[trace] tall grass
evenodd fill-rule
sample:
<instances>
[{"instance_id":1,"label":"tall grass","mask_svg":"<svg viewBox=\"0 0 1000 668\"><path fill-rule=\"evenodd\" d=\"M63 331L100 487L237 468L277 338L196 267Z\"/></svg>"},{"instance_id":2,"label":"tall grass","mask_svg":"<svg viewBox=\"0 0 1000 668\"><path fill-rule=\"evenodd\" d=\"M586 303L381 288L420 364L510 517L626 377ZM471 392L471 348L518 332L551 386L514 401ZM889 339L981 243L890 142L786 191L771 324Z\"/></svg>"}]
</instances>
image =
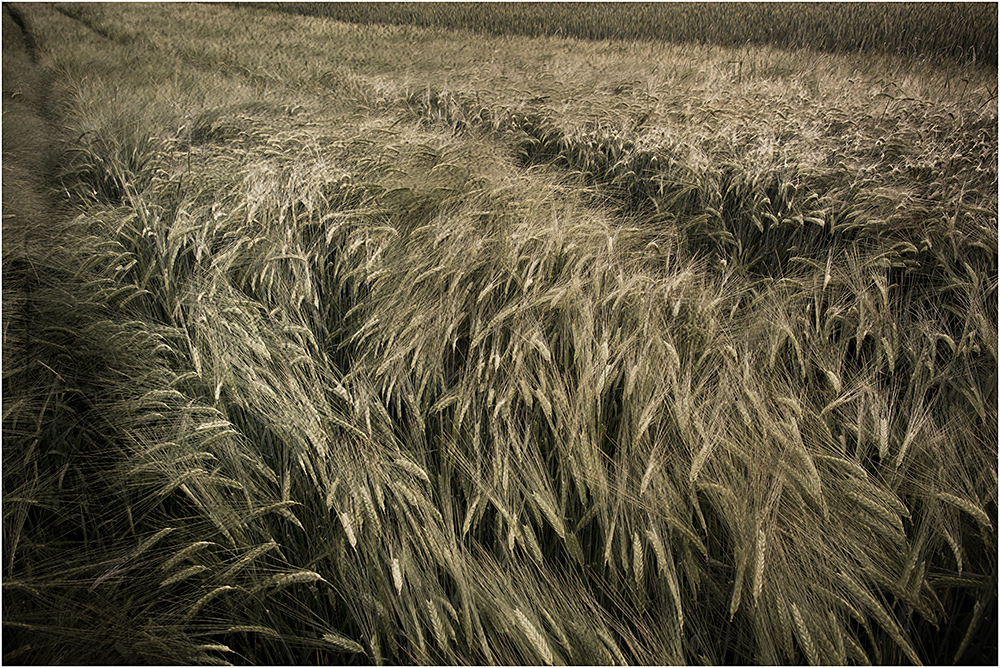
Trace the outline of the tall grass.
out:
<instances>
[{"instance_id":1,"label":"tall grass","mask_svg":"<svg viewBox=\"0 0 1000 668\"><path fill-rule=\"evenodd\" d=\"M31 305L4 333L4 660L37 663L350 663L605 664L990 662L995 659L997 480L997 275L995 74L972 71L961 99L944 87L958 66L894 65L862 79L849 57L826 56L806 73L788 54L750 46L736 52L756 65L745 73L699 47L633 45L625 49L553 39L489 38L463 45L444 32L365 26L216 6L30 6L22 10L58 103L60 184L73 215L18 264L4 234L4 292ZM282 41L282 49L260 49L261 33Z\"/></svg>"}]
</instances>

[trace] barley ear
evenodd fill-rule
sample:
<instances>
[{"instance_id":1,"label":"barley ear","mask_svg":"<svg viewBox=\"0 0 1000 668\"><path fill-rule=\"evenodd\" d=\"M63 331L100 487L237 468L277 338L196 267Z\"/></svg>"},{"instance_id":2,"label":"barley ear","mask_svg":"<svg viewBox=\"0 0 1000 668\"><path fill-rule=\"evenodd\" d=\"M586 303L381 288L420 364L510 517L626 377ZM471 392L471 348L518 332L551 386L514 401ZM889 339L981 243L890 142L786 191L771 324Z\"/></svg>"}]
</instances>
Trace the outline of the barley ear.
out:
<instances>
[{"instance_id":1,"label":"barley ear","mask_svg":"<svg viewBox=\"0 0 1000 668\"><path fill-rule=\"evenodd\" d=\"M633 532L633 572L636 586L641 589L643 584L644 572L644 549L638 532Z\"/></svg>"},{"instance_id":2,"label":"barley ear","mask_svg":"<svg viewBox=\"0 0 1000 668\"><path fill-rule=\"evenodd\" d=\"M766 549L766 537L763 531L758 528L753 581L753 593L754 603L758 602L761 594L763 581L763 572Z\"/></svg>"},{"instance_id":3,"label":"barley ear","mask_svg":"<svg viewBox=\"0 0 1000 668\"><path fill-rule=\"evenodd\" d=\"M400 564L398 558L393 558L391 562L391 571L394 585L398 595L400 595L403 583L403 579Z\"/></svg>"},{"instance_id":4,"label":"barley ear","mask_svg":"<svg viewBox=\"0 0 1000 668\"><path fill-rule=\"evenodd\" d=\"M352 548L356 549L357 541L353 525L350 518L346 512L341 512L339 517L344 529L350 544Z\"/></svg>"},{"instance_id":5,"label":"barley ear","mask_svg":"<svg viewBox=\"0 0 1000 668\"><path fill-rule=\"evenodd\" d=\"M982 509L973 503L967 500L948 493L941 492L937 494L937 498L969 514L982 526L992 533L993 528L988 516Z\"/></svg>"},{"instance_id":6,"label":"barley ear","mask_svg":"<svg viewBox=\"0 0 1000 668\"><path fill-rule=\"evenodd\" d=\"M322 640L344 651L351 653L365 653L363 646L355 641L345 636L335 632L331 631L322 635Z\"/></svg>"},{"instance_id":7,"label":"barley ear","mask_svg":"<svg viewBox=\"0 0 1000 668\"><path fill-rule=\"evenodd\" d=\"M514 609L514 615L518 622L522 630L538 654L547 665L553 665L553 655L552 651L543 635L539 632L525 615L525 614L518 609Z\"/></svg>"},{"instance_id":8,"label":"barley ear","mask_svg":"<svg viewBox=\"0 0 1000 668\"><path fill-rule=\"evenodd\" d=\"M819 665L819 658L816 646L806 626L802 616L796 604L792 603L791 607L795 628L799 641L805 652L810 665Z\"/></svg>"}]
</instances>

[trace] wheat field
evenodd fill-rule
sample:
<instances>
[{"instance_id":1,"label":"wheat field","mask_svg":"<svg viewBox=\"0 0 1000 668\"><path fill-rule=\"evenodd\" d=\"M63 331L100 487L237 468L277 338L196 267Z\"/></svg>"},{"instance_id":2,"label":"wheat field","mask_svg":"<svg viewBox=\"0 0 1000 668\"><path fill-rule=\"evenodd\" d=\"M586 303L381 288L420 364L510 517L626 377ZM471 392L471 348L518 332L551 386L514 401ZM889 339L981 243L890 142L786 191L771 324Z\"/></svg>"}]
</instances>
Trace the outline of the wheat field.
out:
<instances>
[{"instance_id":1,"label":"wheat field","mask_svg":"<svg viewBox=\"0 0 1000 668\"><path fill-rule=\"evenodd\" d=\"M14 664L883 664L996 664L997 524L997 136L996 5L971 6L969 17L992 19L993 56L967 57L982 32L941 33L875 51L839 9L815 19L848 46L805 50L796 43L579 36L537 8L506 4L507 20L474 32L421 19L393 25L383 18L217 4L5 4L3 180L3 661ZM885 9L885 27L924 25ZM542 29L511 29L525 15Z\"/></svg>"}]
</instances>

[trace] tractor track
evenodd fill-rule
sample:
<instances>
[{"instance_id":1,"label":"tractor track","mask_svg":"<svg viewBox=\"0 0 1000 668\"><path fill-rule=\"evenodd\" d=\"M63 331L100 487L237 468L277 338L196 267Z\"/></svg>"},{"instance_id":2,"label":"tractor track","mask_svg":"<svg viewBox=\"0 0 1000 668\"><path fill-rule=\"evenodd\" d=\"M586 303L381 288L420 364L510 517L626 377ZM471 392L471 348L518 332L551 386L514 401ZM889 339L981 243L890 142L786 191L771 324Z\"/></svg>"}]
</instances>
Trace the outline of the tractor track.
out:
<instances>
[{"instance_id":1,"label":"tractor track","mask_svg":"<svg viewBox=\"0 0 1000 668\"><path fill-rule=\"evenodd\" d=\"M57 130L49 104L49 82L37 61L37 48L28 24L16 5L3 3L3 98L2 235L2 295L4 388L8 388L8 378L30 362L33 337L44 305L38 299L38 287L51 280L44 267L46 254L60 242L69 216L67 201L62 197L57 181L58 153L54 139Z\"/></svg>"}]
</instances>

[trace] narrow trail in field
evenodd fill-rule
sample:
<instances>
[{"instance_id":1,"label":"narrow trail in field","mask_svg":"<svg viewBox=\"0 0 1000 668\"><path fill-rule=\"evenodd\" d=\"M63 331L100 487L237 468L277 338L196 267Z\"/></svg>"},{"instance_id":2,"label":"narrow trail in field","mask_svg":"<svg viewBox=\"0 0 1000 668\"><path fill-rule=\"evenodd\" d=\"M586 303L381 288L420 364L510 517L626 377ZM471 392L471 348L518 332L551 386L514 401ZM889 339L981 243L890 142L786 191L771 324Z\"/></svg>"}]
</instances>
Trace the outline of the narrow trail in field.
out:
<instances>
[{"instance_id":1,"label":"narrow trail in field","mask_svg":"<svg viewBox=\"0 0 1000 668\"><path fill-rule=\"evenodd\" d=\"M52 139L55 133L54 118L50 108L48 80L37 62L35 41L16 6L5 3L3 7L3 52L4 56L3 107L5 130L3 144L5 197L4 198L4 220L26 216L39 217L39 212L31 210L39 205L30 195L41 197L53 208L61 202L53 183L57 160ZM13 187L11 193L7 193L8 176ZM26 202L22 194L31 198ZM20 193L27 188L28 193Z\"/></svg>"},{"instance_id":2,"label":"narrow trail in field","mask_svg":"<svg viewBox=\"0 0 1000 668\"><path fill-rule=\"evenodd\" d=\"M105 31L91 22L86 21L62 7L57 6L53 8L62 15L79 23L89 29L96 34L103 38L114 41L120 41L115 39L113 35Z\"/></svg>"},{"instance_id":3,"label":"narrow trail in field","mask_svg":"<svg viewBox=\"0 0 1000 668\"><path fill-rule=\"evenodd\" d=\"M2 186L3 232L3 270L4 366L18 358L30 336L34 310L33 291L40 280L34 258L52 244L64 219L62 201L54 184L54 175L57 164L51 139L54 130L47 104L47 81L36 62L34 41L18 9L5 3L3 7L3 116L4 120Z\"/></svg>"},{"instance_id":4,"label":"narrow trail in field","mask_svg":"<svg viewBox=\"0 0 1000 668\"><path fill-rule=\"evenodd\" d=\"M25 50L33 62L37 61L36 51L37 47L32 36L27 30L23 18L18 10L13 6L8 3L4 3L3 8L5 19L9 18L17 27L16 31L12 26L9 31L5 20L4 33L5 50L9 53L21 49ZM12 38L15 43L13 47L7 48L10 44Z\"/></svg>"}]
</instances>

